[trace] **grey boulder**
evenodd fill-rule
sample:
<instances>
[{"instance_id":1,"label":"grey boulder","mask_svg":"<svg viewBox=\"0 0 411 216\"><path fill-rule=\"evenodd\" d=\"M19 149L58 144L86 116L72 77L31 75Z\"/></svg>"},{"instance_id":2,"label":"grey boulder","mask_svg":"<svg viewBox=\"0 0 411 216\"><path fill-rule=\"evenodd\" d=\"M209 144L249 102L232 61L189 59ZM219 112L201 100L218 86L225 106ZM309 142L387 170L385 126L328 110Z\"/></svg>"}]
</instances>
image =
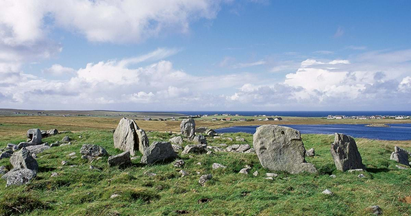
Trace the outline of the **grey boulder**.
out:
<instances>
[{"instance_id":1,"label":"grey boulder","mask_svg":"<svg viewBox=\"0 0 411 216\"><path fill-rule=\"evenodd\" d=\"M153 142L145 151L143 156L141 160L141 163L146 164L152 164L165 161L174 160L178 156L169 142Z\"/></svg>"},{"instance_id":2,"label":"grey boulder","mask_svg":"<svg viewBox=\"0 0 411 216\"><path fill-rule=\"evenodd\" d=\"M97 145L85 144L81 147L80 152L80 154L85 156L96 157L102 156L106 156L108 155L107 151L103 148Z\"/></svg>"},{"instance_id":3,"label":"grey boulder","mask_svg":"<svg viewBox=\"0 0 411 216\"><path fill-rule=\"evenodd\" d=\"M313 164L307 163L304 158L305 154L305 149L302 141L300 132L292 128L274 125L265 125L258 127L253 137L253 144L260 162L263 167L273 171L285 171L293 174L302 173L300 172L316 173L317 171Z\"/></svg>"},{"instance_id":4,"label":"grey boulder","mask_svg":"<svg viewBox=\"0 0 411 216\"><path fill-rule=\"evenodd\" d=\"M69 140L71 140L69 136L64 136L61 141L61 142L66 143L71 141Z\"/></svg>"},{"instance_id":5,"label":"grey boulder","mask_svg":"<svg viewBox=\"0 0 411 216\"><path fill-rule=\"evenodd\" d=\"M199 144L207 144L207 142L206 138L202 135L196 135L192 140L194 143Z\"/></svg>"},{"instance_id":6,"label":"grey boulder","mask_svg":"<svg viewBox=\"0 0 411 216\"><path fill-rule=\"evenodd\" d=\"M129 151L132 156L134 156L138 150L143 154L145 150L149 145L149 141L145 131L139 128L134 120L126 118L122 118L119 123L113 135L114 147L124 151Z\"/></svg>"},{"instance_id":7,"label":"grey boulder","mask_svg":"<svg viewBox=\"0 0 411 216\"><path fill-rule=\"evenodd\" d=\"M169 139L169 142L173 143L171 144L175 144L179 145L183 144L183 140L182 137L178 136L176 137L172 137L174 138Z\"/></svg>"},{"instance_id":8,"label":"grey boulder","mask_svg":"<svg viewBox=\"0 0 411 216\"><path fill-rule=\"evenodd\" d=\"M41 153L42 152L51 148L49 145L44 144L40 145L29 146L25 148L32 153L37 154Z\"/></svg>"},{"instance_id":9,"label":"grey boulder","mask_svg":"<svg viewBox=\"0 0 411 216\"><path fill-rule=\"evenodd\" d=\"M21 185L29 183L31 179L35 178L37 173L32 170L28 169L13 169L1 177L7 181L7 185L5 186L16 185Z\"/></svg>"},{"instance_id":10,"label":"grey boulder","mask_svg":"<svg viewBox=\"0 0 411 216\"><path fill-rule=\"evenodd\" d=\"M40 129L29 129L27 132L27 138L31 139L30 140L29 142L35 144L33 145L41 144L42 142L42 134Z\"/></svg>"},{"instance_id":11,"label":"grey boulder","mask_svg":"<svg viewBox=\"0 0 411 216\"><path fill-rule=\"evenodd\" d=\"M193 139L195 135L195 122L193 118L189 118L182 121L180 125L181 134L185 137L190 138L188 139Z\"/></svg>"},{"instance_id":12,"label":"grey boulder","mask_svg":"<svg viewBox=\"0 0 411 216\"><path fill-rule=\"evenodd\" d=\"M108 158L108 162L109 166L122 166L127 165L131 163L130 154L131 153L127 151L127 152L122 153L114 156L111 156Z\"/></svg>"},{"instance_id":13,"label":"grey boulder","mask_svg":"<svg viewBox=\"0 0 411 216\"><path fill-rule=\"evenodd\" d=\"M208 175L202 175L199 180L198 182L203 186L205 186L205 183L210 180L212 179L212 175L210 174L206 174Z\"/></svg>"},{"instance_id":14,"label":"grey boulder","mask_svg":"<svg viewBox=\"0 0 411 216\"><path fill-rule=\"evenodd\" d=\"M27 148L22 148L20 151L16 152L11 156L10 161L14 169L28 169L34 171L36 174L38 170L38 165L37 161L33 158L31 152L26 149Z\"/></svg>"},{"instance_id":15,"label":"grey boulder","mask_svg":"<svg viewBox=\"0 0 411 216\"><path fill-rule=\"evenodd\" d=\"M335 136L334 142L331 146L331 152L336 168L341 171L345 171L353 169L364 169L365 167L362 162L362 159L357 147L356 143L353 137L342 134L336 133Z\"/></svg>"},{"instance_id":16,"label":"grey boulder","mask_svg":"<svg viewBox=\"0 0 411 216\"><path fill-rule=\"evenodd\" d=\"M395 150L396 151L392 152L390 159L395 161L399 163L404 165L409 166L409 153L405 150L397 146L395 146Z\"/></svg>"}]
</instances>

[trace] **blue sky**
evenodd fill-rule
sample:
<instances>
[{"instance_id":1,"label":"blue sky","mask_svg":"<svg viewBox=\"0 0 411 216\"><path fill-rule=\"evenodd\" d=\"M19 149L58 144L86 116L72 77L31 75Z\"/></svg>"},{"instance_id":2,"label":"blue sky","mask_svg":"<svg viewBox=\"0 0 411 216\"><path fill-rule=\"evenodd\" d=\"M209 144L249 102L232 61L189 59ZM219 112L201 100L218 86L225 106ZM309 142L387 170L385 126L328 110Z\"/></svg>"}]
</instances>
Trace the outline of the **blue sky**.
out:
<instances>
[{"instance_id":1,"label":"blue sky","mask_svg":"<svg viewBox=\"0 0 411 216\"><path fill-rule=\"evenodd\" d=\"M411 27L411 1L285 1L263 0L195 0L111 1L63 0L56 3L43 0L22 1L0 0L0 107L28 109L101 109L171 111L180 110L409 110L411 103Z\"/></svg>"}]
</instances>

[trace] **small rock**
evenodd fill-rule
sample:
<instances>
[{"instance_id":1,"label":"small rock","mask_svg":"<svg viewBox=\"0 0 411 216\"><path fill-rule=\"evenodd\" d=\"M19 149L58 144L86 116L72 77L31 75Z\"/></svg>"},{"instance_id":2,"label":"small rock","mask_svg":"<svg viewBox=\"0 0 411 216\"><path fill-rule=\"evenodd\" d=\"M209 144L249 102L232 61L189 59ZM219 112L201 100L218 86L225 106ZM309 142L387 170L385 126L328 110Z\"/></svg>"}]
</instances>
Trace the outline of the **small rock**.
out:
<instances>
[{"instance_id":1,"label":"small rock","mask_svg":"<svg viewBox=\"0 0 411 216\"><path fill-rule=\"evenodd\" d=\"M273 177L267 177L264 179L270 180L274 180Z\"/></svg>"},{"instance_id":2,"label":"small rock","mask_svg":"<svg viewBox=\"0 0 411 216\"><path fill-rule=\"evenodd\" d=\"M212 165L212 169L217 169L221 168L225 169L227 167L218 163L213 163Z\"/></svg>"},{"instance_id":3,"label":"small rock","mask_svg":"<svg viewBox=\"0 0 411 216\"><path fill-rule=\"evenodd\" d=\"M336 178L336 175L333 174L328 177L332 178Z\"/></svg>"},{"instance_id":4,"label":"small rock","mask_svg":"<svg viewBox=\"0 0 411 216\"><path fill-rule=\"evenodd\" d=\"M239 173L244 174L249 174L249 172L251 169L251 167L247 165L247 166L239 171Z\"/></svg>"},{"instance_id":5,"label":"small rock","mask_svg":"<svg viewBox=\"0 0 411 216\"><path fill-rule=\"evenodd\" d=\"M199 162L196 164L201 166L202 165L201 162Z\"/></svg>"},{"instance_id":6,"label":"small rock","mask_svg":"<svg viewBox=\"0 0 411 216\"><path fill-rule=\"evenodd\" d=\"M352 169L348 170L349 173L358 172L364 172L364 169Z\"/></svg>"},{"instance_id":7,"label":"small rock","mask_svg":"<svg viewBox=\"0 0 411 216\"><path fill-rule=\"evenodd\" d=\"M364 178L366 176L364 174L360 174L359 173L358 178Z\"/></svg>"},{"instance_id":8,"label":"small rock","mask_svg":"<svg viewBox=\"0 0 411 216\"><path fill-rule=\"evenodd\" d=\"M370 206L365 209L366 211L375 215L382 215L383 213L382 209L377 205L375 206Z\"/></svg>"},{"instance_id":9,"label":"small rock","mask_svg":"<svg viewBox=\"0 0 411 216\"><path fill-rule=\"evenodd\" d=\"M329 189L327 189L323 191L322 194L329 195L333 195L333 191L332 193Z\"/></svg>"},{"instance_id":10,"label":"small rock","mask_svg":"<svg viewBox=\"0 0 411 216\"><path fill-rule=\"evenodd\" d=\"M198 175L202 174L198 171L196 171L196 174Z\"/></svg>"},{"instance_id":11,"label":"small rock","mask_svg":"<svg viewBox=\"0 0 411 216\"><path fill-rule=\"evenodd\" d=\"M57 177L58 175L58 173L57 172L53 172L51 175L51 177Z\"/></svg>"},{"instance_id":12,"label":"small rock","mask_svg":"<svg viewBox=\"0 0 411 216\"><path fill-rule=\"evenodd\" d=\"M76 152L73 152L69 154L66 156L71 157L76 155Z\"/></svg>"},{"instance_id":13,"label":"small rock","mask_svg":"<svg viewBox=\"0 0 411 216\"><path fill-rule=\"evenodd\" d=\"M116 198L120 196L119 194L113 194L109 197L112 199Z\"/></svg>"},{"instance_id":14,"label":"small rock","mask_svg":"<svg viewBox=\"0 0 411 216\"><path fill-rule=\"evenodd\" d=\"M180 170L179 173L180 173L182 177L189 175L188 174L186 171L182 170Z\"/></svg>"},{"instance_id":15,"label":"small rock","mask_svg":"<svg viewBox=\"0 0 411 216\"><path fill-rule=\"evenodd\" d=\"M132 159L130 160L136 160L140 159L140 156L135 156L130 158Z\"/></svg>"},{"instance_id":16,"label":"small rock","mask_svg":"<svg viewBox=\"0 0 411 216\"><path fill-rule=\"evenodd\" d=\"M182 137L178 136L176 137L172 137L174 138L169 139L169 142L173 144L179 145L183 144L183 140Z\"/></svg>"},{"instance_id":17,"label":"small rock","mask_svg":"<svg viewBox=\"0 0 411 216\"><path fill-rule=\"evenodd\" d=\"M236 141L240 142L244 142L246 140L243 138L236 138Z\"/></svg>"},{"instance_id":18,"label":"small rock","mask_svg":"<svg viewBox=\"0 0 411 216\"><path fill-rule=\"evenodd\" d=\"M178 167L179 168L181 167L186 163L182 160L178 160L174 163L174 167Z\"/></svg>"},{"instance_id":19,"label":"small rock","mask_svg":"<svg viewBox=\"0 0 411 216\"><path fill-rule=\"evenodd\" d=\"M275 173L266 173L266 176L269 177L276 177L279 175Z\"/></svg>"},{"instance_id":20,"label":"small rock","mask_svg":"<svg viewBox=\"0 0 411 216\"><path fill-rule=\"evenodd\" d=\"M107 151L103 148L97 145L85 144L81 147L80 152L80 154L93 157L103 156L107 156L108 155Z\"/></svg>"},{"instance_id":21,"label":"small rock","mask_svg":"<svg viewBox=\"0 0 411 216\"><path fill-rule=\"evenodd\" d=\"M208 145L202 144L198 144L196 145L189 145L185 146L184 151L181 153L184 154L194 153L197 154L202 154L207 153L206 146Z\"/></svg>"},{"instance_id":22,"label":"small rock","mask_svg":"<svg viewBox=\"0 0 411 216\"><path fill-rule=\"evenodd\" d=\"M100 171L102 170L98 168L91 165L89 167L90 170L96 170Z\"/></svg>"},{"instance_id":23,"label":"small rock","mask_svg":"<svg viewBox=\"0 0 411 216\"><path fill-rule=\"evenodd\" d=\"M67 143L72 140L67 136L64 136L62 140L60 140L64 143Z\"/></svg>"},{"instance_id":24,"label":"small rock","mask_svg":"<svg viewBox=\"0 0 411 216\"><path fill-rule=\"evenodd\" d=\"M148 172L145 173L146 175L151 177L156 176L156 173Z\"/></svg>"},{"instance_id":25,"label":"small rock","mask_svg":"<svg viewBox=\"0 0 411 216\"><path fill-rule=\"evenodd\" d=\"M173 150L177 153L183 149L182 146L176 144L172 144L172 146Z\"/></svg>"},{"instance_id":26,"label":"small rock","mask_svg":"<svg viewBox=\"0 0 411 216\"><path fill-rule=\"evenodd\" d=\"M210 174L206 174L208 175L202 175L199 180L198 182L203 186L205 186L205 183L210 180L212 179L212 175Z\"/></svg>"},{"instance_id":27,"label":"small rock","mask_svg":"<svg viewBox=\"0 0 411 216\"><path fill-rule=\"evenodd\" d=\"M256 170L253 174L253 176L258 176L259 174L258 170L257 172Z\"/></svg>"},{"instance_id":28,"label":"small rock","mask_svg":"<svg viewBox=\"0 0 411 216\"><path fill-rule=\"evenodd\" d=\"M69 163L66 161L62 161L61 163L63 166Z\"/></svg>"},{"instance_id":29,"label":"small rock","mask_svg":"<svg viewBox=\"0 0 411 216\"><path fill-rule=\"evenodd\" d=\"M315 155L315 149L313 148L310 149L306 151L306 156L309 157L314 157Z\"/></svg>"}]
</instances>

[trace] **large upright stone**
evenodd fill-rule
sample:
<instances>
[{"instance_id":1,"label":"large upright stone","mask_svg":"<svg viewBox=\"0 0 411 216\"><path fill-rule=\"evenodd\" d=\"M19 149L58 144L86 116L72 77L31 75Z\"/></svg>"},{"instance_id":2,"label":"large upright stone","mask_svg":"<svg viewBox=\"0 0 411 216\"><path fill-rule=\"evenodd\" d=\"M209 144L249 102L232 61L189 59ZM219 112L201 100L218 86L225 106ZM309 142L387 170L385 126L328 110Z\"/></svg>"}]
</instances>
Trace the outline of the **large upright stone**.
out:
<instances>
[{"instance_id":1,"label":"large upright stone","mask_svg":"<svg viewBox=\"0 0 411 216\"><path fill-rule=\"evenodd\" d=\"M396 151L392 152L390 159L395 161L399 163L404 165L409 166L409 153L405 150L397 146L395 146L395 150Z\"/></svg>"},{"instance_id":2,"label":"large upright stone","mask_svg":"<svg viewBox=\"0 0 411 216\"><path fill-rule=\"evenodd\" d=\"M336 168L341 171L344 171L352 169L364 169L365 167L362 162L362 159L357 147L356 143L353 137L349 136L343 134L335 133L335 138L334 142L331 146L331 153L333 157Z\"/></svg>"},{"instance_id":3,"label":"large upright stone","mask_svg":"<svg viewBox=\"0 0 411 216\"><path fill-rule=\"evenodd\" d=\"M273 125L264 125L257 128L256 132L253 136L253 144L260 162L263 167L273 171L285 171L294 174L304 172L315 173L317 171L313 164L307 163L304 158L305 154L305 149L302 141L300 132L288 127Z\"/></svg>"},{"instance_id":4,"label":"large upright stone","mask_svg":"<svg viewBox=\"0 0 411 216\"><path fill-rule=\"evenodd\" d=\"M30 140L30 143L37 145L37 144L41 144L42 142L42 133L40 129L29 129L27 132L27 138L31 139Z\"/></svg>"},{"instance_id":5,"label":"large upright stone","mask_svg":"<svg viewBox=\"0 0 411 216\"><path fill-rule=\"evenodd\" d=\"M190 139L193 139L195 135L195 122L193 118L188 118L190 119L185 119L181 122L180 127L182 135Z\"/></svg>"},{"instance_id":6,"label":"large upright stone","mask_svg":"<svg viewBox=\"0 0 411 216\"><path fill-rule=\"evenodd\" d=\"M16 152L11 156L10 161L14 169L27 169L31 170L36 173L37 173L38 169L38 165L37 161L33 158L30 151L23 147L20 151Z\"/></svg>"},{"instance_id":7,"label":"large upright stone","mask_svg":"<svg viewBox=\"0 0 411 216\"><path fill-rule=\"evenodd\" d=\"M170 142L154 142L145 151L143 156L141 160L141 163L146 164L152 164L165 161L173 160L178 157L172 146Z\"/></svg>"},{"instance_id":8,"label":"large upright stone","mask_svg":"<svg viewBox=\"0 0 411 216\"><path fill-rule=\"evenodd\" d=\"M113 136L114 142L114 147L120 149L124 151L129 151L132 156L134 156L138 150L143 154L145 150L149 145L149 141L147 136L144 130L140 129L137 125L134 120L126 118L122 118L119 123L115 131Z\"/></svg>"}]
</instances>

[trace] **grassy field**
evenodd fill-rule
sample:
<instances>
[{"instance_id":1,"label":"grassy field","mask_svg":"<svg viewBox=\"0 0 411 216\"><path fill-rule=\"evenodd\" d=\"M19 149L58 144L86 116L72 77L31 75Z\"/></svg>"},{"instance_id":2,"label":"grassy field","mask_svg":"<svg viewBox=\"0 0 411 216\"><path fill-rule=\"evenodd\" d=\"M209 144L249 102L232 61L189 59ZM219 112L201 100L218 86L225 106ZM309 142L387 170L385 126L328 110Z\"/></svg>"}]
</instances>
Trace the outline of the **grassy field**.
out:
<instances>
[{"instance_id":1,"label":"grassy field","mask_svg":"<svg viewBox=\"0 0 411 216\"><path fill-rule=\"evenodd\" d=\"M20 214L38 215L176 215L183 212L194 215L366 215L365 207L378 204L383 210L385 215L411 215L411 204L405 201L411 196L411 170L398 170L395 162L388 159L396 144L411 151L411 141L384 141L357 139L357 144L367 170L364 174L366 178L357 178L358 173L344 173L336 170L330 152L330 146L334 136L324 135L303 135L303 140L307 149L313 147L317 150L314 158L306 158L308 162L313 163L318 170L318 174L308 174L294 175L278 172L279 176L272 181L264 179L265 175L269 171L262 168L256 155L235 153L216 153L212 155L178 155L186 162L183 168L174 168L173 163L148 166L139 165L139 159L134 160L132 166L124 168L108 167L106 157L91 163L81 158L79 152L82 144L97 144L103 147L112 155L121 152L113 147L112 132L118 122L116 118L57 118L43 119L40 123L36 117L30 118L1 118L1 126L0 147L10 142L17 143L25 140L25 133L28 128L38 127L42 129L56 128L61 131L65 130L70 132L43 139L50 143L62 139L66 134L73 139L72 145L52 148L38 155L39 171L38 177L29 184L24 186L2 187L7 183L0 179L0 215ZM210 145L243 143L252 144L252 134L236 133L238 134L224 134L222 138L233 137L234 141L223 139L207 139ZM156 130L158 125L150 124L164 124L160 130L177 130L179 122L173 128L166 122L138 122L139 126L147 130ZM148 132L150 141L168 140L171 134L159 132ZM214 178L203 187L198 182L199 176L197 172L201 174L212 174ZM238 171L246 165L253 167L250 173L258 170L259 176L239 174ZM213 170L210 166L214 163L220 163L228 167L222 170ZM329 197L320 193L327 188L335 194ZM190 175L182 178L178 172L181 169L186 170ZM8 159L2 159L0 164L11 168ZM235 137L245 137L245 142L235 142ZM77 158L72 159L66 155L76 151ZM68 161L69 165L61 166L62 160ZM89 170L90 164L100 169ZM147 172L156 173L156 176L147 176ZM59 173L57 177L50 177L53 172ZM337 178L330 178L329 174L335 174ZM115 198L109 198L114 194L121 195ZM198 126L203 124L198 120Z\"/></svg>"}]
</instances>

